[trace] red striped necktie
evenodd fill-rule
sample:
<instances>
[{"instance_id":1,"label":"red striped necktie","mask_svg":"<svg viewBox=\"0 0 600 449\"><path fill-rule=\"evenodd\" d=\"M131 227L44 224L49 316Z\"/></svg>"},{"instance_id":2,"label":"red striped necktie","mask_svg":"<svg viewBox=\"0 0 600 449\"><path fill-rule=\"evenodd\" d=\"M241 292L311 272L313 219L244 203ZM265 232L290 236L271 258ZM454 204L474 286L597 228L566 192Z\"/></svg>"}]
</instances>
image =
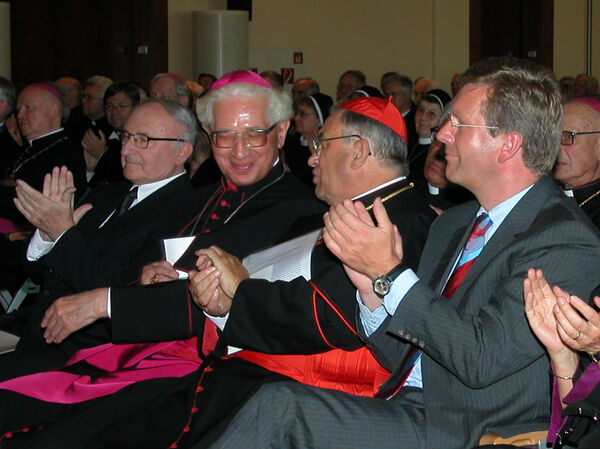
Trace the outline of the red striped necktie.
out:
<instances>
[{"instance_id":1,"label":"red striped necktie","mask_svg":"<svg viewBox=\"0 0 600 449\"><path fill-rule=\"evenodd\" d=\"M469 271L475 260L482 251L485 241L485 234L492 224L492 222L487 213L483 213L476 218L472 231L471 231L459 260L442 293L444 297L451 299Z\"/></svg>"},{"instance_id":2,"label":"red striped necktie","mask_svg":"<svg viewBox=\"0 0 600 449\"><path fill-rule=\"evenodd\" d=\"M481 213L476 219L459 260L442 293L445 298L452 299L452 298L477 257L482 251L485 241L485 234L492 224L492 222L487 213ZM403 365L397 377L397 381L392 386L378 392L375 396L386 399L392 399L400 390L412 371L422 352L418 347L413 346L404 359Z\"/></svg>"}]
</instances>

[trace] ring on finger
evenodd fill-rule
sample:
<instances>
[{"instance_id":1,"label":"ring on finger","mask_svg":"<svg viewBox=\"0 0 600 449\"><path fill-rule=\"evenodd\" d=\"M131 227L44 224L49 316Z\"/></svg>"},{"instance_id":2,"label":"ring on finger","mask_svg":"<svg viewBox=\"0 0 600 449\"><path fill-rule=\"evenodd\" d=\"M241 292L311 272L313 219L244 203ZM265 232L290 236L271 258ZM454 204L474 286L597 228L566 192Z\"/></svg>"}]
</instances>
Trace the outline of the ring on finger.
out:
<instances>
[{"instance_id":1,"label":"ring on finger","mask_svg":"<svg viewBox=\"0 0 600 449\"><path fill-rule=\"evenodd\" d=\"M158 279L157 274L154 274L150 279L150 284L154 284L158 283Z\"/></svg>"},{"instance_id":2,"label":"ring on finger","mask_svg":"<svg viewBox=\"0 0 600 449\"><path fill-rule=\"evenodd\" d=\"M581 332L578 331L577 335L572 339L575 340L575 341L579 339L581 335Z\"/></svg>"}]
</instances>

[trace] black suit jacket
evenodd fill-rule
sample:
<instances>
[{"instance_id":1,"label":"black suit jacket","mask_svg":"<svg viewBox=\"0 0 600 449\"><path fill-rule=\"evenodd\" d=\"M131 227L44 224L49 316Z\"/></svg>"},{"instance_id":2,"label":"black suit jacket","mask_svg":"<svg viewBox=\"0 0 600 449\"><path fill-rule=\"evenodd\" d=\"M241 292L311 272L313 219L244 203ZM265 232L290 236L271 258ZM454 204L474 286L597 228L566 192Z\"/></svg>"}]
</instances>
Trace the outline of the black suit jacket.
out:
<instances>
[{"instance_id":1,"label":"black suit jacket","mask_svg":"<svg viewBox=\"0 0 600 449\"><path fill-rule=\"evenodd\" d=\"M14 139L8 130L5 124L0 124L0 180L5 179L10 173L15 161L21 153L22 149Z\"/></svg>"},{"instance_id":2,"label":"black suit jacket","mask_svg":"<svg viewBox=\"0 0 600 449\"><path fill-rule=\"evenodd\" d=\"M407 147L409 150L415 146L418 142L418 135L416 131L415 120L415 115L417 107L415 103L411 101L411 107L409 112L404 118L405 123L407 131L407 135L408 139L407 143Z\"/></svg>"},{"instance_id":3,"label":"black suit jacket","mask_svg":"<svg viewBox=\"0 0 600 449\"><path fill-rule=\"evenodd\" d=\"M88 183L89 187L93 189L99 185L104 184L124 181L123 170L121 160L121 142L117 139L108 139L107 135L107 150L100 158L97 163L94 172L94 174Z\"/></svg>"},{"instance_id":4,"label":"black suit jacket","mask_svg":"<svg viewBox=\"0 0 600 449\"><path fill-rule=\"evenodd\" d=\"M579 204L581 204L581 208L597 227L600 229L600 180L596 180L587 184L573 189L574 200Z\"/></svg>"},{"instance_id":5,"label":"black suit jacket","mask_svg":"<svg viewBox=\"0 0 600 449\"><path fill-rule=\"evenodd\" d=\"M193 191L188 177L184 174L166 185L120 216L113 217L100 228L99 227L113 211L119 207L132 184L125 182L100 187L88 198L93 207L76 225L65 232L50 252L40 260L44 268L40 292L33 306L15 312L14 317L8 316L2 327L17 332L16 323L28 319L27 327L23 330L16 354L25 359L24 363L35 362L35 370L57 368L63 364L70 355L81 348L103 343L111 338L104 319L72 335L59 345L48 345L43 341L40 323L47 308L59 297L101 287L120 284L123 271L138 272L144 264L155 260L143 258L143 254L150 246L156 253L161 251L161 238L177 232L190 218L190 199Z\"/></svg>"},{"instance_id":6,"label":"black suit jacket","mask_svg":"<svg viewBox=\"0 0 600 449\"><path fill-rule=\"evenodd\" d=\"M51 172L54 167L66 166L72 172L76 189L75 201L86 191L85 164L81 147L77 145L62 131L34 140L31 149L24 155L22 163L17 160L18 168L15 173L15 178L23 180L38 191L42 191L45 174ZM11 200L15 197L14 187L0 186L0 216L18 220L24 220Z\"/></svg>"}]
</instances>

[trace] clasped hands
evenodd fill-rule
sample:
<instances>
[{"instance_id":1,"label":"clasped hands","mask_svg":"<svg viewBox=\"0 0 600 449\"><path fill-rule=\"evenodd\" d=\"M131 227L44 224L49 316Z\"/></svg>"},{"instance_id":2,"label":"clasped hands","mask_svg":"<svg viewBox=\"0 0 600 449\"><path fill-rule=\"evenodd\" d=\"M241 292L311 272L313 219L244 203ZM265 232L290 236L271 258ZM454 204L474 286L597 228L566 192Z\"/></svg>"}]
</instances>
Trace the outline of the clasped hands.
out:
<instances>
[{"instance_id":1,"label":"clasped hands","mask_svg":"<svg viewBox=\"0 0 600 449\"><path fill-rule=\"evenodd\" d=\"M216 246L211 246L210 248L198 250L194 253L198 256L196 263L196 270L189 271L189 288L194 302L209 315L216 316L224 316L229 313L236 290L241 281L248 278L249 274L239 259ZM171 263L163 260L146 265L142 272L141 283L145 285L179 279L179 275Z\"/></svg>"},{"instance_id":2,"label":"clasped hands","mask_svg":"<svg viewBox=\"0 0 600 449\"><path fill-rule=\"evenodd\" d=\"M525 309L526 316L535 335L546 348L554 366L558 365L569 366L570 373L558 373L565 376L572 375L573 366L576 362L576 351L586 352L591 355L600 352L600 314L589 305L577 296L571 295L557 286L551 287L546 280L541 270L530 269L524 282L523 286ZM600 297L595 297L594 302L600 307Z\"/></svg>"},{"instance_id":3,"label":"clasped hands","mask_svg":"<svg viewBox=\"0 0 600 449\"><path fill-rule=\"evenodd\" d=\"M45 175L43 189L41 193L22 180L16 180L16 196L13 200L16 207L30 223L39 229L42 238L47 241L54 241L65 231L79 222L82 216L93 207L89 204L85 204L74 210L74 194L76 190L74 185L72 173L65 166L53 168L52 172Z\"/></svg>"}]
</instances>

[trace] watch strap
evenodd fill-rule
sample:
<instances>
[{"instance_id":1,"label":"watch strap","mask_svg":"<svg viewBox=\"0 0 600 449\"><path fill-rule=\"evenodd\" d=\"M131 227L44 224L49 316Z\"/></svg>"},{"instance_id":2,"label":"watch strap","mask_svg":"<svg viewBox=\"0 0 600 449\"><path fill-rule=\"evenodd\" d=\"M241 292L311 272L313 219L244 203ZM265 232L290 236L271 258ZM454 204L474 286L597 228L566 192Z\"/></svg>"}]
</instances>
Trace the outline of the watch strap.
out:
<instances>
[{"instance_id":1,"label":"watch strap","mask_svg":"<svg viewBox=\"0 0 600 449\"><path fill-rule=\"evenodd\" d=\"M390 281L394 281L400 274L409 268L404 262L401 262L393 268L385 275Z\"/></svg>"}]
</instances>

